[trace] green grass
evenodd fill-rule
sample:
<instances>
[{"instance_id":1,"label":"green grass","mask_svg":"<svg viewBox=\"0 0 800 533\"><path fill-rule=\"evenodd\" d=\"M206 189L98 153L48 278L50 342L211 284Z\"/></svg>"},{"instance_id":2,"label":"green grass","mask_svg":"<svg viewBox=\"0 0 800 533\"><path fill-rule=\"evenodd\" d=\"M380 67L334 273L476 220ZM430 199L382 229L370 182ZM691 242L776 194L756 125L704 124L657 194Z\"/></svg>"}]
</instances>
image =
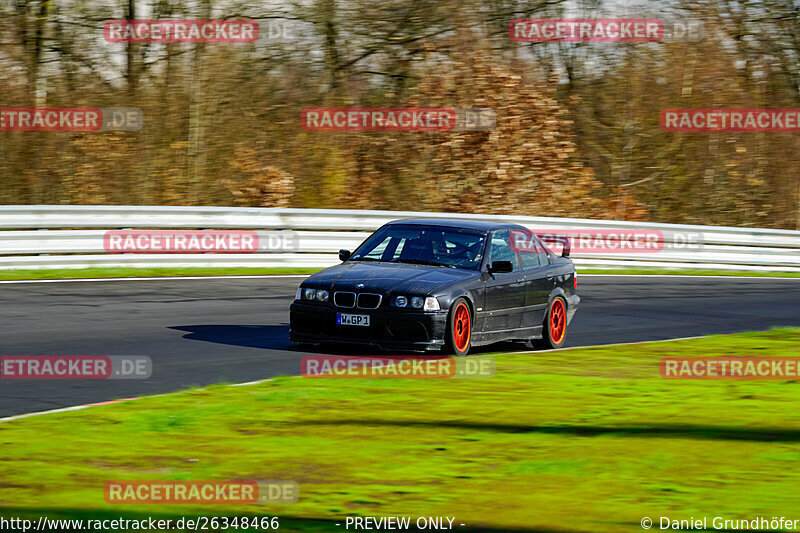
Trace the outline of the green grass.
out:
<instances>
[{"instance_id":1,"label":"green grass","mask_svg":"<svg viewBox=\"0 0 800 533\"><path fill-rule=\"evenodd\" d=\"M250 267L232 268L217 267L213 268L189 268L97 268L75 269L7 270L0 270L0 280L74 279L145 277L210 276L247 275L311 274L320 270L319 268L278 267L268 268L254 268ZM602 269L578 268L579 274L647 275L715 275L749 277L782 277L789 278L800 277L800 273L774 272L737 272L718 270L701 270L697 269L677 270L647 268L627 269Z\"/></svg>"},{"instance_id":2,"label":"green grass","mask_svg":"<svg viewBox=\"0 0 800 533\"><path fill-rule=\"evenodd\" d=\"M283 267L261 268L244 267L238 268L165 268L96 268L74 269L10 270L0 270L0 280L72 279L144 277L208 276L245 275L311 274L321 269L317 268Z\"/></svg>"},{"instance_id":3,"label":"green grass","mask_svg":"<svg viewBox=\"0 0 800 533\"><path fill-rule=\"evenodd\" d=\"M669 381L659 378L658 363L663 356L799 356L800 329L777 330L678 341L531 353L497 354L497 376L479 380L311 379L291 376L245 387L216 386L69 413L48 415L0 424L0 516L96 517L276 513L283 517L282 531L338 531L333 524L348 515L455 516L458 523L500 531L639 531L642 516L752 518L760 515L796 518L800 502L800 384L796 381ZM292 505L221 507L158 505L111 506L102 500L105 480L203 480L286 479L300 483L300 501Z\"/></svg>"}]
</instances>

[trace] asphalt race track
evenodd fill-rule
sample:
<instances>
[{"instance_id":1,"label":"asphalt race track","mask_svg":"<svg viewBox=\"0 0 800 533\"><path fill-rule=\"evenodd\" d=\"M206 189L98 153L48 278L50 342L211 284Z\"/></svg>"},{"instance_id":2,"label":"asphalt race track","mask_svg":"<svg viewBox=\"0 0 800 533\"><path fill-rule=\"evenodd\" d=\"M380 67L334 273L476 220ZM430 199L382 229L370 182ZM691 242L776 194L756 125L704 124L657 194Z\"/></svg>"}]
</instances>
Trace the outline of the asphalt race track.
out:
<instances>
[{"instance_id":1,"label":"asphalt race track","mask_svg":"<svg viewBox=\"0 0 800 533\"><path fill-rule=\"evenodd\" d=\"M288 308L302 277L267 277L251 279L158 280L0 284L0 355L147 355L153 360L153 376L146 380L0 380L0 417L128 397L168 392L192 386L226 382L247 382L277 375L298 374L304 352L290 349L288 341ZM568 332L567 346L606 344L755 330L784 325L800 326L800 279L579 276L579 293L584 301ZM490 347L488 351L522 348L512 344Z\"/></svg>"}]
</instances>

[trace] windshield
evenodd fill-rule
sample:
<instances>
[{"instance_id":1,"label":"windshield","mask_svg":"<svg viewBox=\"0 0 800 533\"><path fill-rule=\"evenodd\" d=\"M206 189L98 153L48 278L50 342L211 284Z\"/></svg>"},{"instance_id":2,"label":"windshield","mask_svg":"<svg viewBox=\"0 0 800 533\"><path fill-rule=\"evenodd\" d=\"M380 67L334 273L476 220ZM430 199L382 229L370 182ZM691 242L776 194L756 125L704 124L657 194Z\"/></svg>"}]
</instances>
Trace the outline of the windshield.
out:
<instances>
[{"instance_id":1,"label":"windshield","mask_svg":"<svg viewBox=\"0 0 800 533\"><path fill-rule=\"evenodd\" d=\"M356 261L373 261L418 264L455 268L478 269L482 258L485 233L480 231L456 228L393 224L380 229L357 249L349 260Z\"/></svg>"}]
</instances>

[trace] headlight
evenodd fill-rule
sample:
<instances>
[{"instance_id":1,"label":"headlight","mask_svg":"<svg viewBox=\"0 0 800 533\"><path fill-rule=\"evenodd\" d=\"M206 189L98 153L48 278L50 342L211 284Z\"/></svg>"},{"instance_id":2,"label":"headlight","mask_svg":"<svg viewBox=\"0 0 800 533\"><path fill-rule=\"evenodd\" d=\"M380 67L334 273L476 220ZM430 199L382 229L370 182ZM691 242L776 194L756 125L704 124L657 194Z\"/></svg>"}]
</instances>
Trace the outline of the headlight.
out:
<instances>
[{"instance_id":1,"label":"headlight","mask_svg":"<svg viewBox=\"0 0 800 533\"><path fill-rule=\"evenodd\" d=\"M307 300L315 300L317 291L314 289L307 288L303 290L303 298Z\"/></svg>"},{"instance_id":2,"label":"headlight","mask_svg":"<svg viewBox=\"0 0 800 533\"><path fill-rule=\"evenodd\" d=\"M327 302L329 298L329 292L326 290L318 290L316 295L318 300L322 302Z\"/></svg>"},{"instance_id":3,"label":"headlight","mask_svg":"<svg viewBox=\"0 0 800 533\"><path fill-rule=\"evenodd\" d=\"M432 296L427 296L424 301L424 311L436 311L440 310L440 306L438 300Z\"/></svg>"},{"instance_id":4,"label":"headlight","mask_svg":"<svg viewBox=\"0 0 800 533\"><path fill-rule=\"evenodd\" d=\"M434 297L423 297L417 296L411 297L399 295L392 298L392 305L396 307L404 308L410 305L411 308L418 309L422 309L426 311L436 311L441 309L438 300Z\"/></svg>"}]
</instances>

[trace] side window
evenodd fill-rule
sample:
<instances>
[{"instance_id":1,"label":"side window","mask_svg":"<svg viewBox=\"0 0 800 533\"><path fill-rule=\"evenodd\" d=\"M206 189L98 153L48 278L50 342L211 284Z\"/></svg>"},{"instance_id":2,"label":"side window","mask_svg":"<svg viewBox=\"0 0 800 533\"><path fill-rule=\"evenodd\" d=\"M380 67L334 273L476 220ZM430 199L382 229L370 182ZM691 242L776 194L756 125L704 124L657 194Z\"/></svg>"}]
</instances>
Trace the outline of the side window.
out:
<instances>
[{"instance_id":1,"label":"side window","mask_svg":"<svg viewBox=\"0 0 800 533\"><path fill-rule=\"evenodd\" d=\"M549 265L550 261L548 249L542 242L538 236L536 237L537 245L537 254L539 257L539 262L541 266Z\"/></svg>"},{"instance_id":2,"label":"side window","mask_svg":"<svg viewBox=\"0 0 800 533\"><path fill-rule=\"evenodd\" d=\"M531 244L531 245L522 250L519 251L520 261L523 269L537 268L537 267L541 266L540 259L540 254L541 248L535 239Z\"/></svg>"},{"instance_id":3,"label":"side window","mask_svg":"<svg viewBox=\"0 0 800 533\"><path fill-rule=\"evenodd\" d=\"M511 233L513 249L517 251L522 269L530 269L549 264L549 260L546 251L542 245L539 237L529 230L513 230Z\"/></svg>"},{"instance_id":4,"label":"side window","mask_svg":"<svg viewBox=\"0 0 800 533\"><path fill-rule=\"evenodd\" d=\"M490 264L496 261L510 261L514 267L514 270L519 270L519 266L516 254L510 244L510 232L507 230L501 230L492 234L489 255L489 264Z\"/></svg>"}]
</instances>

